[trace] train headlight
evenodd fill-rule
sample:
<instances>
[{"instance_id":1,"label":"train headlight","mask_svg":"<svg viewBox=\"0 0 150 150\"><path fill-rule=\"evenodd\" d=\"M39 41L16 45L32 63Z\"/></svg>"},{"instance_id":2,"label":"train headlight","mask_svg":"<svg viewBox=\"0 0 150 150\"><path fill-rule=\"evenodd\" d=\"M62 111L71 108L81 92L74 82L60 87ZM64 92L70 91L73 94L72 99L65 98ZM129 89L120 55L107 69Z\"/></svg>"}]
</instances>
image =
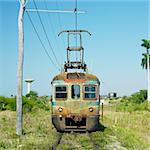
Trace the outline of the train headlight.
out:
<instances>
[{"instance_id":1,"label":"train headlight","mask_svg":"<svg viewBox=\"0 0 150 150\"><path fill-rule=\"evenodd\" d=\"M89 110L91 112L95 111L94 110L93 107L90 107Z\"/></svg>"},{"instance_id":2,"label":"train headlight","mask_svg":"<svg viewBox=\"0 0 150 150\"><path fill-rule=\"evenodd\" d=\"M62 115L59 115L60 120L62 121Z\"/></svg>"},{"instance_id":3,"label":"train headlight","mask_svg":"<svg viewBox=\"0 0 150 150\"><path fill-rule=\"evenodd\" d=\"M60 112L64 111L63 110L63 108L59 107L58 110Z\"/></svg>"}]
</instances>

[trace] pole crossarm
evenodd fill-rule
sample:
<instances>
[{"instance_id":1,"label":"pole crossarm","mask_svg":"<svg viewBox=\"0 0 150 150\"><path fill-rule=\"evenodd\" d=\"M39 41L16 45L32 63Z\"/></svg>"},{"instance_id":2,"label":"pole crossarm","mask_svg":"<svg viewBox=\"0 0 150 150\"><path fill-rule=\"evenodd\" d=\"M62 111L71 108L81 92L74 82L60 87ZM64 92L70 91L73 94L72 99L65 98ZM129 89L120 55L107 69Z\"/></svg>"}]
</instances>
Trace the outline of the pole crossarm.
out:
<instances>
[{"instance_id":1,"label":"pole crossarm","mask_svg":"<svg viewBox=\"0 0 150 150\"><path fill-rule=\"evenodd\" d=\"M45 13L43 12L48 13L80 13L81 14L86 13L86 11L80 10L75 10L77 11L73 10L51 10L37 9L27 9L24 11L31 12L41 12Z\"/></svg>"}]
</instances>

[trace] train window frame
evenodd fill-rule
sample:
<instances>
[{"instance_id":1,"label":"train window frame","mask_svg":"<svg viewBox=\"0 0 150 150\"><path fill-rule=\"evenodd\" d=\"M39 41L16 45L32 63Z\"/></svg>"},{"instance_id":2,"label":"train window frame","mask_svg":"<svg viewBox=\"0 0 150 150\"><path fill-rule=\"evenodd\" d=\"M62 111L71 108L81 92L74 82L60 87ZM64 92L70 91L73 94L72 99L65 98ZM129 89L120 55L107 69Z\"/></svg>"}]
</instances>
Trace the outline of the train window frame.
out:
<instances>
[{"instance_id":1,"label":"train window frame","mask_svg":"<svg viewBox=\"0 0 150 150\"><path fill-rule=\"evenodd\" d=\"M71 87L71 99L75 100L79 100L81 97L81 86L78 84L72 84ZM79 88L79 97L75 98L73 98L73 94L72 96L73 91L72 87L74 86L78 86Z\"/></svg>"},{"instance_id":2,"label":"train window frame","mask_svg":"<svg viewBox=\"0 0 150 150\"><path fill-rule=\"evenodd\" d=\"M98 98L98 92L97 94L98 90L98 85L93 84L89 84L87 85L83 85L83 100L97 100ZM90 92L86 92L85 90L85 86L86 88L87 86L91 86L95 87L95 92L91 92L90 90ZM85 97L85 93L95 93L95 98L87 98Z\"/></svg>"},{"instance_id":3,"label":"train window frame","mask_svg":"<svg viewBox=\"0 0 150 150\"><path fill-rule=\"evenodd\" d=\"M62 100L67 100L68 96L68 89L67 85L56 85L55 88L55 93L54 91L55 95L55 100L57 100L62 101L60 100L64 101ZM56 98L56 94L58 93L66 93L66 97L64 98ZM57 92L56 91L57 86L58 87L66 87L66 91L65 92L63 91L59 92L61 91Z\"/></svg>"}]
</instances>

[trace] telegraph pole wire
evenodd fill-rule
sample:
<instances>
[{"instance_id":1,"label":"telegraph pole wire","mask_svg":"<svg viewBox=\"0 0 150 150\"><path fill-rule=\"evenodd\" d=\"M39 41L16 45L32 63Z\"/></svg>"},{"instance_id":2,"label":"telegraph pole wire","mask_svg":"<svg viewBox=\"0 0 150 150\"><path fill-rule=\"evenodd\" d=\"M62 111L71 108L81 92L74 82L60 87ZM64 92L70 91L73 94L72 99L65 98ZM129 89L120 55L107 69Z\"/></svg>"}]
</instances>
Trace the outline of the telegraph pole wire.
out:
<instances>
[{"instance_id":1,"label":"telegraph pole wire","mask_svg":"<svg viewBox=\"0 0 150 150\"><path fill-rule=\"evenodd\" d=\"M78 24L78 20L77 11L78 7L77 0L75 0L75 28L77 31Z\"/></svg>"},{"instance_id":2,"label":"telegraph pole wire","mask_svg":"<svg viewBox=\"0 0 150 150\"><path fill-rule=\"evenodd\" d=\"M28 12L26 12L30 22L39 40L43 48L51 63L59 70L61 70L59 68L54 62L50 56L44 44L41 39L35 26Z\"/></svg>"},{"instance_id":3,"label":"telegraph pole wire","mask_svg":"<svg viewBox=\"0 0 150 150\"><path fill-rule=\"evenodd\" d=\"M39 18L41 24L44 32L50 48L51 49L55 59L58 66L61 67L61 66L56 56L52 46L49 39L45 29L44 25L42 21L42 19L38 11L37 12L37 14ZM37 6L35 2L35 0L33 0L34 5L36 10L37 10L38 10Z\"/></svg>"},{"instance_id":4,"label":"telegraph pole wire","mask_svg":"<svg viewBox=\"0 0 150 150\"><path fill-rule=\"evenodd\" d=\"M50 24L52 31L56 44L57 48L60 52L61 59L63 60L62 55L63 57L63 55L60 49L60 45L56 37L56 32L55 32L53 24L52 25L51 21L48 21L49 25ZM44 4L46 9L48 10L48 8L46 0L44 0ZM51 18L49 14L47 14L47 19L50 20L51 20Z\"/></svg>"},{"instance_id":5,"label":"telegraph pole wire","mask_svg":"<svg viewBox=\"0 0 150 150\"><path fill-rule=\"evenodd\" d=\"M75 0L75 11L74 9L75 15L75 30L77 30L78 26L78 22L77 11L78 7L77 9L78 5L77 0ZM77 32L75 36L76 40L76 49L77 47L78 41L77 36ZM77 54L77 50L76 52L76 62L78 58Z\"/></svg>"},{"instance_id":6,"label":"telegraph pole wire","mask_svg":"<svg viewBox=\"0 0 150 150\"><path fill-rule=\"evenodd\" d=\"M61 14L57 13L59 25L60 26L60 30L62 30L62 25L60 15ZM58 0L56 0L56 6L58 10L60 10L59 3L58 5ZM64 39L64 35L62 39L64 49L65 49L65 45L64 42L65 44Z\"/></svg>"}]
</instances>

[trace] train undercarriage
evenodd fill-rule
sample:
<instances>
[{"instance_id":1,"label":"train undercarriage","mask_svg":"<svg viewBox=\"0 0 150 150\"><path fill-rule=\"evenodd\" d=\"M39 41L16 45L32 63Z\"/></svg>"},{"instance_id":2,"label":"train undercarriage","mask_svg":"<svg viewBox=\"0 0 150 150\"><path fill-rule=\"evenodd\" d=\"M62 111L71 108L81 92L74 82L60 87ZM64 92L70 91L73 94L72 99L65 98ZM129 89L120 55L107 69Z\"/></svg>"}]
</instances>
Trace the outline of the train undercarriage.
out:
<instances>
[{"instance_id":1,"label":"train undercarriage","mask_svg":"<svg viewBox=\"0 0 150 150\"><path fill-rule=\"evenodd\" d=\"M61 115L59 116L53 115L52 118L53 125L55 126L56 130L61 132L62 131L95 131L99 129L99 115L95 116L96 115L92 116L87 116L73 115L61 116Z\"/></svg>"}]
</instances>

